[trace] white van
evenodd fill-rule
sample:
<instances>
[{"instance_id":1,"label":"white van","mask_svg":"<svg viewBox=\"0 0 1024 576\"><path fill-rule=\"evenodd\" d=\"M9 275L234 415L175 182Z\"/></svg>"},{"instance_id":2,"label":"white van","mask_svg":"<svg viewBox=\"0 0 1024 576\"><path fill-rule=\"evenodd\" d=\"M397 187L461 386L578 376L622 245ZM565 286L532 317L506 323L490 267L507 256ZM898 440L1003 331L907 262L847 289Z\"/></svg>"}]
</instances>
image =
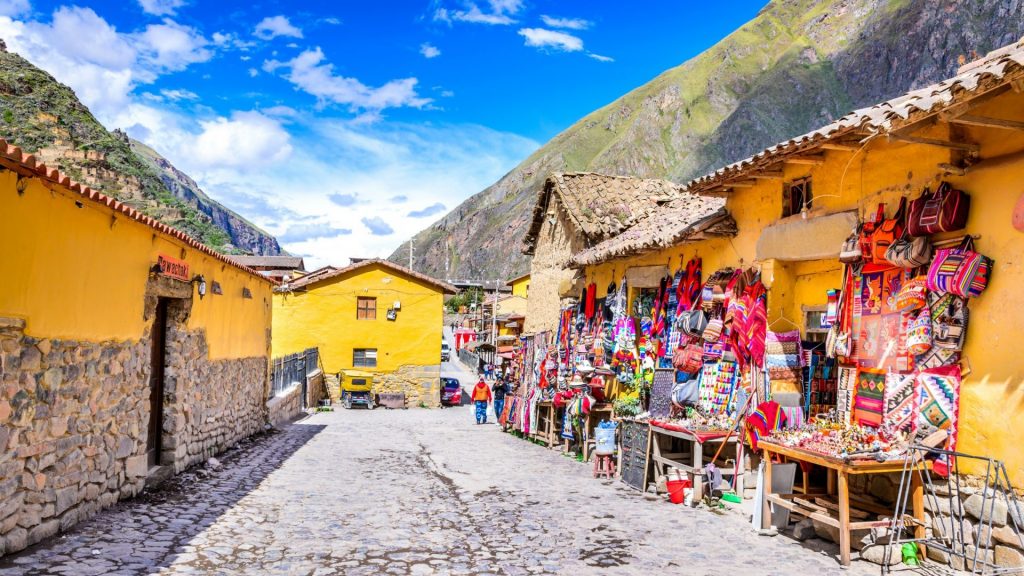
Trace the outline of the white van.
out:
<instances>
[{"instance_id":1,"label":"white van","mask_svg":"<svg viewBox=\"0 0 1024 576\"><path fill-rule=\"evenodd\" d=\"M443 340L441 347L441 361L446 362L450 361L450 347L448 343Z\"/></svg>"}]
</instances>

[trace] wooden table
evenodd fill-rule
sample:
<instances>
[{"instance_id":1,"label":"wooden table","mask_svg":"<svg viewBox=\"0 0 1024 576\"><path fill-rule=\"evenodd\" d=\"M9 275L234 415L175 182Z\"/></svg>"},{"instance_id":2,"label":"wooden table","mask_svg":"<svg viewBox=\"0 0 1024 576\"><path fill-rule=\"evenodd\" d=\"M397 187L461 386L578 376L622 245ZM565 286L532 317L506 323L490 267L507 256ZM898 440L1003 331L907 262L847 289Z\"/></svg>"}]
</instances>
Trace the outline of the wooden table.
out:
<instances>
[{"instance_id":1,"label":"wooden table","mask_svg":"<svg viewBox=\"0 0 1024 576\"><path fill-rule=\"evenodd\" d=\"M743 477L745 470L742 442L738 441L734 434L726 441L727 432L701 433L683 429L676 430L659 426L656 421L652 421L650 428L651 439L649 443L651 452L651 459L659 473L665 473L664 467L671 467L687 472L692 478L692 485L695 495L703 495L702 482L705 470L704 444L720 444L724 441L732 445L737 467L721 467L722 477L733 477L733 486L737 494L742 497L744 492ZM680 439L690 444L687 451L674 453L662 451L666 446L661 442L668 438ZM695 501L699 501L699 497L695 497Z\"/></svg>"},{"instance_id":2,"label":"wooden table","mask_svg":"<svg viewBox=\"0 0 1024 576\"><path fill-rule=\"evenodd\" d=\"M542 401L537 403L538 409L538 417L530 437L538 439L547 444L549 448L553 447L556 443L558 436L558 427L555 408L552 401Z\"/></svg>"},{"instance_id":3,"label":"wooden table","mask_svg":"<svg viewBox=\"0 0 1024 576\"><path fill-rule=\"evenodd\" d=\"M761 440L757 447L763 451L766 464L764 481L765 495L762 505L762 529L771 526L771 502L800 515L819 521L839 529L840 562L844 566L850 565L851 530L890 526L890 520L881 520L850 522L850 512L849 475L903 473L905 464L903 459L880 462L873 460L847 460L798 448L779 445ZM790 460L821 466L829 470L827 493L821 496L837 495L834 507L838 517L833 516L833 506L816 504L810 500L816 494L770 494L772 479L772 455L783 456ZM924 490L918 473L911 475L911 498L914 519L908 519L907 524L915 527L915 538L925 538ZM892 516L894 510L854 497L857 508L883 515ZM915 472L924 468L928 464L922 463L913 468ZM926 552L920 547L921 555Z\"/></svg>"}]
</instances>

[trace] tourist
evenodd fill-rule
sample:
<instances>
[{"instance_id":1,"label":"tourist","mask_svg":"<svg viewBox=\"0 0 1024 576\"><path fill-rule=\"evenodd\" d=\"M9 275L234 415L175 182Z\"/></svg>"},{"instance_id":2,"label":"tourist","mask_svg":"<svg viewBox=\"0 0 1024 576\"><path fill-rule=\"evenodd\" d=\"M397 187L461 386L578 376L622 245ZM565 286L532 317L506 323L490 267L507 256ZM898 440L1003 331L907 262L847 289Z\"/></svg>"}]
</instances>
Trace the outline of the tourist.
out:
<instances>
[{"instance_id":1,"label":"tourist","mask_svg":"<svg viewBox=\"0 0 1024 576\"><path fill-rule=\"evenodd\" d=\"M504 379L499 376L492 388L493 396L493 403L496 421L497 425L501 425L501 419L506 396L509 391L508 385Z\"/></svg>"},{"instance_id":2,"label":"tourist","mask_svg":"<svg viewBox=\"0 0 1024 576\"><path fill-rule=\"evenodd\" d=\"M487 411L488 405L493 396L491 390L482 377L474 387L471 393L471 398L474 402L475 408L476 424L485 424L487 421Z\"/></svg>"}]
</instances>

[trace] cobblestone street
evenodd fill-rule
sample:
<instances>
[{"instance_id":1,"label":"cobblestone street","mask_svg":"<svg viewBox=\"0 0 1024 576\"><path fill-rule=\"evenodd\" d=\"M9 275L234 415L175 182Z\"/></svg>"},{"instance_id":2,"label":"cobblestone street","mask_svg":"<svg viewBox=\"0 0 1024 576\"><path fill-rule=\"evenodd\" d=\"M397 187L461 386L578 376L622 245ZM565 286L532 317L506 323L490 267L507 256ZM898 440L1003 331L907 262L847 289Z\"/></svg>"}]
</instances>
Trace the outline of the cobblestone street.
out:
<instances>
[{"instance_id":1,"label":"cobblestone street","mask_svg":"<svg viewBox=\"0 0 1024 576\"><path fill-rule=\"evenodd\" d=\"M803 547L788 537L757 537L738 513L716 514L648 500L620 483L593 480L588 467L563 456L501 433L495 425L475 426L470 406L442 410L344 411L317 414L287 428L246 441L220 457L221 467L205 466L181 475L159 490L122 503L44 544L0 560L0 576L22 575L191 574L594 574L793 574L874 574L878 567L858 562L843 572L834 557Z\"/></svg>"}]
</instances>

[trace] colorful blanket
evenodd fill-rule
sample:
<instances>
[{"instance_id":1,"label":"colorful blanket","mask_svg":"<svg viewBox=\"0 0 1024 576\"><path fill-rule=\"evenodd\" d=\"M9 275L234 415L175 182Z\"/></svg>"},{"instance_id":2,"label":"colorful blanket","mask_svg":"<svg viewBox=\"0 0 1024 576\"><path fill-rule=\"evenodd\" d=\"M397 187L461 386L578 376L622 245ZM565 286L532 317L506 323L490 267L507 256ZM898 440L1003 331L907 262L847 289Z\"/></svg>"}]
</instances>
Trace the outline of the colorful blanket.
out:
<instances>
[{"instance_id":1,"label":"colorful blanket","mask_svg":"<svg viewBox=\"0 0 1024 576\"><path fill-rule=\"evenodd\" d=\"M856 384L856 378L857 372L856 368L846 367L840 367L838 372L837 389L837 410L844 421L849 421L853 406L853 394Z\"/></svg>"},{"instance_id":2,"label":"colorful blanket","mask_svg":"<svg viewBox=\"0 0 1024 576\"><path fill-rule=\"evenodd\" d=\"M903 431L912 431L916 428L914 404L916 400L915 391L917 379L914 374L907 374L889 373L886 378L884 393L885 401L885 421L896 429Z\"/></svg>"},{"instance_id":3,"label":"colorful blanket","mask_svg":"<svg viewBox=\"0 0 1024 576\"><path fill-rule=\"evenodd\" d=\"M882 422L884 409L884 395L886 374L885 370L869 369L860 369L857 375L857 383L854 398L853 421L858 424L876 428L880 426Z\"/></svg>"},{"instance_id":4,"label":"colorful blanket","mask_svg":"<svg viewBox=\"0 0 1024 576\"><path fill-rule=\"evenodd\" d=\"M917 416L917 425L937 428L950 431L950 438L946 449L955 450L957 436L961 377L960 365L953 365L925 370L917 375L918 384L915 409Z\"/></svg>"}]
</instances>

